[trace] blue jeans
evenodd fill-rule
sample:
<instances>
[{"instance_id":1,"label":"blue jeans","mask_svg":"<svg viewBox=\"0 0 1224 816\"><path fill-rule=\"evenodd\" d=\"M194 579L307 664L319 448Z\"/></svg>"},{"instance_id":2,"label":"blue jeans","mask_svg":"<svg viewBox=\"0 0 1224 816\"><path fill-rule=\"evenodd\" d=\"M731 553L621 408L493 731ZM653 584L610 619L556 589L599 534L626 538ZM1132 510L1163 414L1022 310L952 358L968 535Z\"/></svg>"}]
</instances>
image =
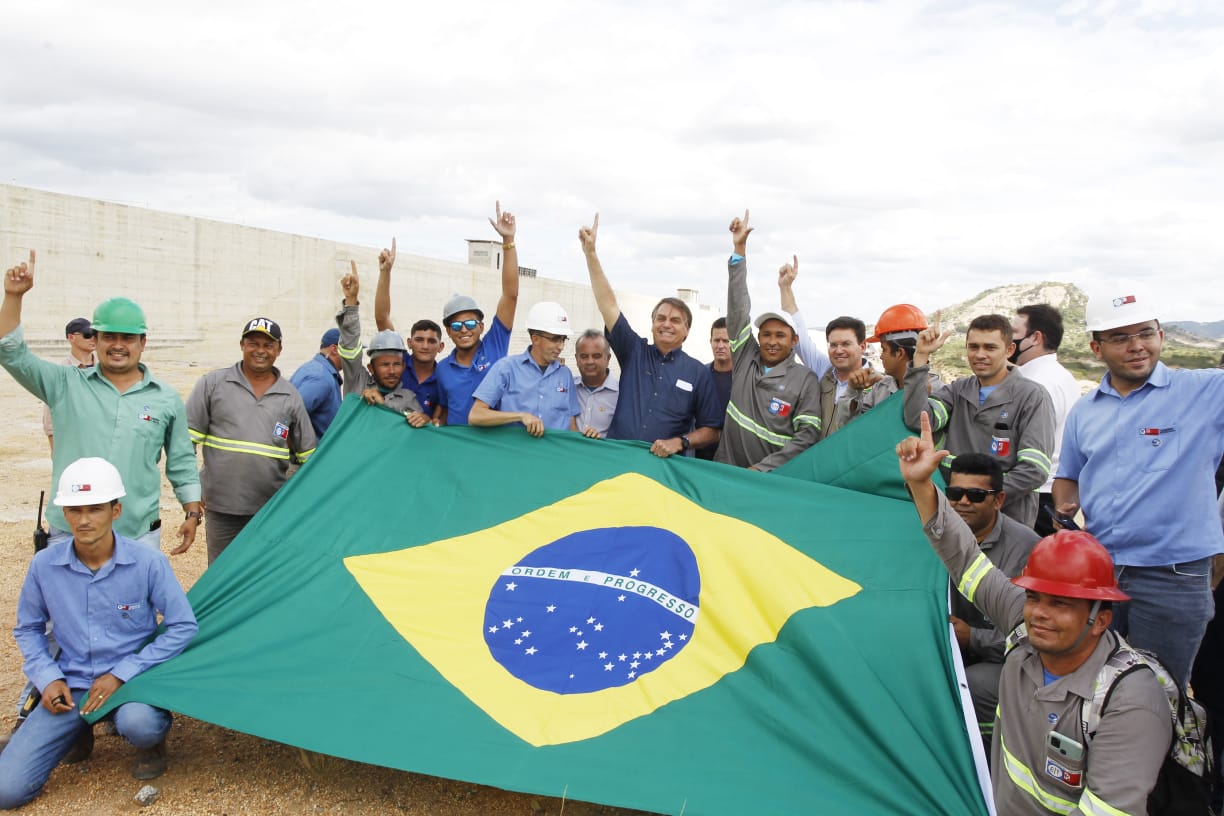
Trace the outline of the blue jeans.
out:
<instances>
[{"instance_id":1,"label":"blue jeans","mask_svg":"<svg viewBox=\"0 0 1224 816\"><path fill-rule=\"evenodd\" d=\"M21 728L14 732L8 745L0 755L0 808L9 809L18 807L36 797L41 791L50 775L83 731L91 727L76 711L54 714L40 704L29 716ZM153 747L165 739L173 720L169 711L134 702L121 705L112 713L117 732L137 748ZM71 689L72 697L78 705L88 689Z\"/></svg>"},{"instance_id":2,"label":"blue jeans","mask_svg":"<svg viewBox=\"0 0 1224 816\"><path fill-rule=\"evenodd\" d=\"M1119 588L1132 598L1129 602L1114 603L1112 628L1125 637L1132 646L1154 652L1184 688L1188 682L1192 665L1208 623L1215 614L1211 585L1211 557L1194 561L1155 567L1115 566Z\"/></svg>"}]
</instances>

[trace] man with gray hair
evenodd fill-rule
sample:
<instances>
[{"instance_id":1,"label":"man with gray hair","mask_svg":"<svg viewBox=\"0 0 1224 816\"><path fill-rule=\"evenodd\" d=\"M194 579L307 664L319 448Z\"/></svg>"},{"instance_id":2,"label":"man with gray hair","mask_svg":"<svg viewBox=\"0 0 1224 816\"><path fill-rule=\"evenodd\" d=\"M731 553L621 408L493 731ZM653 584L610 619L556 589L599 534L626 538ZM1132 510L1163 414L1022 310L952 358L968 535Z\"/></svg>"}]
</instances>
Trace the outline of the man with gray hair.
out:
<instances>
[{"instance_id":1,"label":"man with gray hair","mask_svg":"<svg viewBox=\"0 0 1224 816\"><path fill-rule=\"evenodd\" d=\"M618 378L610 374L611 347L604 333L596 329L587 329L579 337L575 346L575 355L580 378L577 391L580 412L577 419L577 429L584 434L591 428L600 438L606 438L615 410L619 394Z\"/></svg>"}]
</instances>

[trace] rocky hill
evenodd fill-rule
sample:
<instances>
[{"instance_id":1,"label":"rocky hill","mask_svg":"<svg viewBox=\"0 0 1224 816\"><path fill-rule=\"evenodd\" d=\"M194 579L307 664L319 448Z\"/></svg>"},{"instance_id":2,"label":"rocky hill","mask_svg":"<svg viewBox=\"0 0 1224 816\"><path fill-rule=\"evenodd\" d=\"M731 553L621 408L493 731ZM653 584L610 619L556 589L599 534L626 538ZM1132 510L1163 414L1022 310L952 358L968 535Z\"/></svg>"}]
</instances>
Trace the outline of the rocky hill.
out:
<instances>
[{"instance_id":1,"label":"rocky hill","mask_svg":"<svg viewBox=\"0 0 1224 816\"><path fill-rule=\"evenodd\" d=\"M1079 380L1097 382L1104 372L1104 366L1096 360L1089 346L1090 335L1084 330L1087 296L1073 284L1052 282L1009 285L986 290L963 302L940 309L942 327L954 329L954 333L942 350L935 356L934 362L946 380L967 375L969 371L964 359L964 341L968 325L973 318L981 314L998 313L1010 318L1019 306L1036 303L1048 303L1062 311L1066 331L1059 353L1060 360ZM1224 342L1198 336L1170 325L1166 327L1166 336L1161 359L1169 366L1188 368L1204 368L1218 366ZM928 320L934 320L935 315L928 315Z\"/></svg>"}]
</instances>

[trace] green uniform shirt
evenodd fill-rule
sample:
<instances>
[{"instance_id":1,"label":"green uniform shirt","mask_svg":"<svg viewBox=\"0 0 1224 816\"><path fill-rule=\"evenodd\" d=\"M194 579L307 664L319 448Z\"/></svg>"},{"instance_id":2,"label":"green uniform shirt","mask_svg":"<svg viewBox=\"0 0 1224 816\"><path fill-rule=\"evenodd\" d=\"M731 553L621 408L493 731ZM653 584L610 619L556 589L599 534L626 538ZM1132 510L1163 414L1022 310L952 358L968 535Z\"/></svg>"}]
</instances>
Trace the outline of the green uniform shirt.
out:
<instances>
[{"instance_id":1,"label":"green uniform shirt","mask_svg":"<svg viewBox=\"0 0 1224 816\"><path fill-rule=\"evenodd\" d=\"M81 457L103 457L118 469L126 490L121 517L113 524L116 532L133 539L147 533L158 518L161 484L158 463L164 449L166 456L166 475L182 504L201 500L200 479L195 455L188 433L184 403L175 390L153 378L141 363L142 380L121 394L96 366L84 369L71 368L38 358L29 350L19 326L0 340L0 364L29 392L50 406L55 435L52 482L53 493L64 468ZM70 530L60 508L49 502L46 510L49 523L61 531Z\"/></svg>"}]
</instances>

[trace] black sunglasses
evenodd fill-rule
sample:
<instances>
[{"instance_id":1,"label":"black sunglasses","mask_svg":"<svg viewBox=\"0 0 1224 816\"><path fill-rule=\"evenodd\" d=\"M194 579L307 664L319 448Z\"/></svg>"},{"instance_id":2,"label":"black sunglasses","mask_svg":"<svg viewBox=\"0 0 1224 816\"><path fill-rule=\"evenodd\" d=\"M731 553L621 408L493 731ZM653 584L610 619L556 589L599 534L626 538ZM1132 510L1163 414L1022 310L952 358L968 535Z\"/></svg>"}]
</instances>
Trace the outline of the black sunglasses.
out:
<instances>
[{"instance_id":1,"label":"black sunglasses","mask_svg":"<svg viewBox=\"0 0 1224 816\"><path fill-rule=\"evenodd\" d=\"M963 498L967 496L972 504L982 503L988 496L997 494L1000 491L974 488L948 487L945 492L948 499L952 502L958 502Z\"/></svg>"},{"instance_id":2,"label":"black sunglasses","mask_svg":"<svg viewBox=\"0 0 1224 816\"><path fill-rule=\"evenodd\" d=\"M480 321L476 319L468 319L461 321L454 321L449 323L450 330L457 332L464 328L471 330L475 329L480 323Z\"/></svg>"}]
</instances>

